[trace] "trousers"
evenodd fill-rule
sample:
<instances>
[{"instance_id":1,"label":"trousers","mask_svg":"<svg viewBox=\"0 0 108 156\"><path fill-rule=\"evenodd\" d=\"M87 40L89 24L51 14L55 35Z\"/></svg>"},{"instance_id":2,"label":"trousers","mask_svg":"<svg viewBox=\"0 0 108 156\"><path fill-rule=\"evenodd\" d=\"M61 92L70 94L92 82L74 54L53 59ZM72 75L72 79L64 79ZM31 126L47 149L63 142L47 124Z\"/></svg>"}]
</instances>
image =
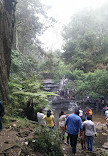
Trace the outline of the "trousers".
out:
<instances>
[{"instance_id":1,"label":"trousers","mask_svg":"<svg viewBox=\"0 0 108 156\"><path fill-rule=\"evenodd\" d=\"M72 153L74 153L75 155L76 151L76 147L77 143L78 133L77 135L69 134L70 142L70 144L72 148Z\"/></svg>"},{"instance_id":2,"label":"trousers","mask_svg":"<svg viewBox=\"0 0 108 156\"><path fill-rule=\"evenodd\" d=\"M93 150L93 136L86 136L86 141L88 150L91 151Z\"/></svg>"}]
</instances>

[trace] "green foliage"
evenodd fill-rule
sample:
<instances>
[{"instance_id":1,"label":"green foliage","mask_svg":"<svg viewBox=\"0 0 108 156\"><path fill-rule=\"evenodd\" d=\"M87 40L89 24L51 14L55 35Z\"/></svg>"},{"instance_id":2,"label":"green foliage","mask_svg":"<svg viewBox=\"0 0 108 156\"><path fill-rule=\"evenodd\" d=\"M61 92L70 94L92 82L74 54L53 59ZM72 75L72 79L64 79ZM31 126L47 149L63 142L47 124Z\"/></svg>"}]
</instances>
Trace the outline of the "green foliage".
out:
<instances>
[{"instance_id":1,"label":"green foliage","mask_svg":"<svg viewBox=\"0 0 108 156\"><path fill-rule=\"evenodd\" d=\"M13 50L11 56L12 57L11 64L11 73L14 74L12 73L19 75L20 73L20 77L24 77L22 78L26 77L24 76L31 77L38 71L38 65L37 61L29 56L25 56L21 54L18 50Z\"/></svg>"},{"instance_id":2,"label":"green foliage","mask_svg":"<svg viewBox=\"0 0 108 156\"><path fill-rule=\"evenodd\" d=\"M52 78L56 80L60 79L64 74L66 70L64 72L65 66L65 65L60 59L60 55L62 55L58 53L54 53L50 52L48 55L48 56L40 66L40 70L43 75L43 77Z\"/></svg>"},{"instance_id":3,"label":"green foliage","mask_svg":"<svg viewBox=\"0 0 108 156\"><path fill-rule=\"evenodd\" d=\"M30 0L32 1L26 0L18 0L18 3L16 7L16 43L15 47L20 50L21 53L25 55L25 54L30 56L33 58L40 59L44 55L45 57L45 53L43 49L42 51L41 45L41 41L40 43L39 37L43 32L55 22L53 18L49 18L46 13L46 7L39 1L41 0Z\"/></svg>"},{"instance_id":4,"label":"green foliage","mask_svg":"<svg viewBox=\"0 0 108 156\"><path fill-rule=\"evenodd\" d=\"M108 71L107 71L103 69L104 70L96 70L93 72L84 73L82 70L75 70L73 71L71 76L73 81L68 83L67 85L67 89L70 85L71 88L75 88L76 94L82 95L82 92L84 92L85 96L89 95L92 98L96 98L100 96L98 95L105 95L103 96L107 95L108 91L108 83L107 85L108 79Z\"/></svg>"},{"instance_id":5,"label":"green foliage","mask_svg":"<svg viewBox=\"0 0 108 156\"><path fill-rule=\"evenodd\" d=\"M93 11L86 9L87 10L82 10L72 17L70 23L66 26L64 27L62 35L65 41L65 43L63 47L64 51L62 54L62 60L65 61L66 65L69 66L69 71L67 77L73 82L69 82L66 87L69 88L75 89L76 94L82 97L82 92L86 96L88 95L93 98L97 98L99 96L107 96L108 94L107 84L108 80L108 22L106 22L107 17L108 19L108 14L105 13L108 9L108 3L106 3L106 5L97 10L91 10Z\"/></svg>"},{"instance_id":6,"label":"green foliage","mask_svg":"<svg viewBox=\"0 0 108 156\"><path fill-rule=\"evenodd\" d=\"M45 107L46 107L49 102L48 101L48 96L52 95L56 95L53 93L49 92L45 92L41 91L41 86L42 86L39 80L33 78L28 80L29 79L24 79L16 77L15 76L14 74L11 78L10 76L9 89L10 87L10 92L9 96L11 103L12 104L8 106L9 113L10 111L12 115L16 116L20 115L18 116L24 116L24 113L27 108L26 109L27 105L27 104L30 100L31 102L29 103L33 104L34 112L35 115L36 113L40 108ZM12 106L13 108L11 111ZM13 77L14 75L14 79Z\"/></svg>"},{"instance_id":7,"label":"green foliage","mask_svg":"<svg viewBox=\"0 0 108 156\"><path fill-rule=\"evenodd\" d=\"M42 151L40 152L44 153L45 156L57 156L55 155L59 156L63 156L63 151L61 149L60 144L61 144L59 131L55 130L55 131L48 128L42 128L41 132L40 130L39 132L40 132L38 137L33 144L34 150L38 151ZM36 133L37 135L37 132Z\"/></svg>"},{"instance_id":8,"label":"green foliage","mask_svg":"<svg viewBox=\"0 0 108 156\"><path fill-rule=\"evenodd\" d=\"M107 56L108 58L108 31L107 26L108 28L108 21L106 24L106 19L105 17L103 20L103 12L99 13L98 14L99 10L93 11L86 10L82 10L74 16L73 17L68 25L64 27L63 36L65 40L64 51L63 55L62 53L62 58L64 59L67 64L71 64L72 69L76 69L76 68L84 71L85 72L93 71L97 69L97 68L100 69L97 65L101 63L101 67L105 69L107 65L107 60L105 64L105 60ZM107 7L106 6L104 12L104 14L106 9L107 11ZM108 15L105 14L106 18L107 17ZM106 27L104 26L107 25Z\"/></svg>"}]
</instances>

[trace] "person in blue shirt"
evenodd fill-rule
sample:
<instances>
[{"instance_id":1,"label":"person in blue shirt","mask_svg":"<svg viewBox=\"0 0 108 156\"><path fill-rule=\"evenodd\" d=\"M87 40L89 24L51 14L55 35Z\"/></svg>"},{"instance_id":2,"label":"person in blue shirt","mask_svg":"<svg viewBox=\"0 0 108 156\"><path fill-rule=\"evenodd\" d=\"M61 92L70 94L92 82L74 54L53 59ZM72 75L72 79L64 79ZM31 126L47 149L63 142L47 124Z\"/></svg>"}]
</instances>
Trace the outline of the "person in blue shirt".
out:
<instances>
[{"instance_id":1,"label":"person in blue shirt","mask_svg":"<svg viewBox=\"0 0 108 156\"><path fill-rule=\"evenodd\" d=\"M79 115L79 110L77 109L75 109L75 113L73 114L71 114L67 117L65 127L65 129L67 125L67 130L69 135L71 147L72 147L72 153L75 154L76 153L76 149L77 141L79 130L82 130L83 129L81 119L78 115Z\"/></svg>"}]
</instances>

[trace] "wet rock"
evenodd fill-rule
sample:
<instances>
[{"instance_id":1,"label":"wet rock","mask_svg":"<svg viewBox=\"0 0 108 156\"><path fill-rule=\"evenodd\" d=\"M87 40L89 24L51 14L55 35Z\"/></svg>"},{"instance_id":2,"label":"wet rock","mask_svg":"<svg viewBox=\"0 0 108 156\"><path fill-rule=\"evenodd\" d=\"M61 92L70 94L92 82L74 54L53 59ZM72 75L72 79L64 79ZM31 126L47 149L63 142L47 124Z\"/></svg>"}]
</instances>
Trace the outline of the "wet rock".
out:
<instances>
[{"instance_id":1,"label":"wet rock","mask_svg":"<svg viewBox=\"0 0 108 156\"><path fill-rule=\"evenodd\" d=\"M102 147L106 149L108 149L108 142L104 143L104 145Z\"/></svg>"},{"instance_id":2,"label":"wet rock","mask_svg":"<svg viewBox=\"0 0 108 156\"><path fill-rule=\"evenodd\" d=\"M101 134L107 136L107 134L105 133L103 133Z\"/></svg>"},{"instance_id":3,"label":"wet rock","mask_svg":"<svg viewBox=\"0 0 108 156\"><path fill-rule=\"evenodd\" d=\"M16 124L11 125L14 127L16 127Z\"/></svg>"},{"instance_id":4,"label":"wet rock","mask_svg":"<svg viewBox=\"0 0 108 156\"><path fill-rule=\"evenodd\" d=\"M106 124L104 124L100 122L94 122L96 127L96 129L101 130L107 130Z\"/></svg>"}]
</instances>

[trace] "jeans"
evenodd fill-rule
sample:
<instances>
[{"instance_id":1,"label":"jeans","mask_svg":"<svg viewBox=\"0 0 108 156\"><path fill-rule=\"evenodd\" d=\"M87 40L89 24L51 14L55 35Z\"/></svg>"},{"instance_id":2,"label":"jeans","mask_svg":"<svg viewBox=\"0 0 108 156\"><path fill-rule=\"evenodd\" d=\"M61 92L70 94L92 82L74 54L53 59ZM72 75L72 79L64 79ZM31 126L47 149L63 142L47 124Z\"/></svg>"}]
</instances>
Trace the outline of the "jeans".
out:
<instances>
[{"instance_id":1,"label":"jeans","mask_svg":"<svg viewBox=\"0 0 108 156\"><path fill-rule=\"evenodd\" d=\"M93 150L93 136L86 136L86 141L88 150L91 151Z\"/></svg>"},{"instance_id":2,"label":"jeans","mask_svg":"<svg viewBox=\"0 0 108 156\"><path fill-rule=\"evenodd\" d=\"M74 153L75 155L76 151L76 148L78 135L69 134L70 142L72 149L72 153Z\"/></svg>"}]
</instances>

